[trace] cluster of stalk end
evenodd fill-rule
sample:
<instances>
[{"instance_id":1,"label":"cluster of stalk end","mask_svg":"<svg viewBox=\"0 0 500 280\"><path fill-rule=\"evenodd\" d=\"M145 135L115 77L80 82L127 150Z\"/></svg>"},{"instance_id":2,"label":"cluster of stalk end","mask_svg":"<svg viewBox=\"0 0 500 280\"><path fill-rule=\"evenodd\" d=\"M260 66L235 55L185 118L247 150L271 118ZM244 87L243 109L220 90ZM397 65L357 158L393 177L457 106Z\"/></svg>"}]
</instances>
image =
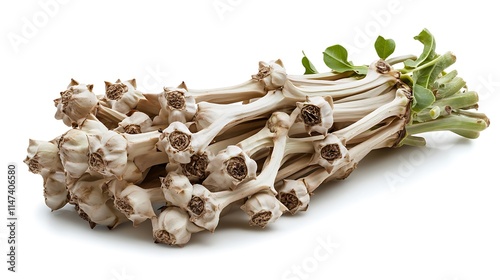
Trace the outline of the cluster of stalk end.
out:
<instances>
[{"instance_id":1,"label":"cluster of stalk end","mask_svg":"<svg viewBox=\"0 0 500 280\"><path fill-rule=\"evenodd\" d=\"M90 226L103 225L111 229L129 220L136 226L143 222L152 222L153 241L173 245L185 245L194 233L206 230L213 232L225 214L239 208L247 214L250 225L264 228L286 213L293 214L308 209L312 193L325 182L347 178L362 159L372 150L405 145L424 145L423 138L415 134L437 130L449 130L472 139L489 124L485 115L476 112L477 94L466 90L465 84L454 72L439 74L433 86L436 102L417 113L412 110L413 94L409 75L394 69L392 64L400 63L403 59L375 60L364 75L351 71L303 75L287 75L281 61L261 62L257 73L246 82L232 87L208 90L191 90L183 83L177 87L165 87L161 93L142 93L137 89L135 80L105 82L105 94L95 95L92 85L79 83L73 80L54 102L57 109L55 117L72 128L50 141L30 140L26 162L30 171L43 177L45 202L53 211L72 204L80 217L89 222Z\"/></svg>"}]
</instances>

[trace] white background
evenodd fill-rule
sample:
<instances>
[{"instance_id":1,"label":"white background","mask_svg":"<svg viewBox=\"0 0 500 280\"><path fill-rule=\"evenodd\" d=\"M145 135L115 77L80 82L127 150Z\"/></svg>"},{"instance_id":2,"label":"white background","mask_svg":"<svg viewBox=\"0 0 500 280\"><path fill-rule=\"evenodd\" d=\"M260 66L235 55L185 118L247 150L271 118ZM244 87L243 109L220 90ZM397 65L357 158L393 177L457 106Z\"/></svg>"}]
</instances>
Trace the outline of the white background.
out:
<instances>
[{"instance_id":1,"label":"white background","mask_svg":"<svg viewBox=\"0 0 500 280\"><path fill-rule=\"evenodd\" d=\"M0 76L2 95L2 121L1 170L6 170L7 162L17 162L19 174L17 195L18 235L18 273L7 272L7 227L0 226L1 279L91 279L120 280L143 279L178 279L182 277L202 277L228 279L414 279L438 280L500 279L500 193L498 181L498 108L500 85L498 70L498 14L488 1L268 1L258 0L152 1L62 1L47 9L42 8L49 0L31 1L2 1L0 5ZM301 51L305 51L321 71L328 70L323 66L321 52L328 46L339 43L349 47L351 60L358 64L369 63L377 57L372 45L378 34L395 39L397 45L395 54L420 53L421 45L411 38L427 27L437 38L437 52L453 51L458 59L454 67L467 82L470 89L480 92L480 109L491 117L492 125L477 140L468 141L447 133L427 135L429 147L378 151L371 154L347 180L323 185L313 198L308 211L294 216L285 216L264 230L248 227L244 214L234 214L221 224L214 234L199 233L183 248L156 245L152 242L150 225L144 223L138 229L126 224L112 231L99 227L93 230L68 207L52 213L43 203L41 177L27 172L27 168L23 163L29 138L48 140L66 131L66 127L54 118L53 101L73 78L84 83L95 83L94 92L103 93L105 80L137 78L140 90L158 93L163 86L175 86L184 80L190 88L206 88L236 84L246 80L257 71L257 61L282 58L289 74L302 74ZM6 186L0 194L0 217L6 217ZM328 249L322 247L325 242L334 244Z\"/></svg>"}]
</instances>

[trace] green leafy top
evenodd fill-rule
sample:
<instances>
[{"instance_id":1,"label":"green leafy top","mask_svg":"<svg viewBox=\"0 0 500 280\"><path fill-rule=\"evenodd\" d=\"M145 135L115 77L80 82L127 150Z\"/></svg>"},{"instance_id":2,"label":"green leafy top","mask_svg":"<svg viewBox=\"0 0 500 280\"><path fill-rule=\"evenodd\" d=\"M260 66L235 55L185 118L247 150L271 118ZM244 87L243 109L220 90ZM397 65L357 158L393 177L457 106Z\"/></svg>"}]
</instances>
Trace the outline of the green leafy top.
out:
<instances>
[{"instance_id":1,"label":"green leafy top","mask_svg":"<svg viewBox=\"0 0 500 280\"><path fill-rule=\"evenodd\" d=\"M436 46L435 38L426 28L413 38L423 45L422 53L416 59L405 59L410 56L397 57L386 61L390 64L394 64L404 62L404 68L396 70L402 74L401 81L407 84L412 89L412 97L411 118L407 126L407 142L420 143L422 142L412 135L423 132L437 130L450 130L464 137L473 138L477 137L479 132L489 126L489 119L483 114L468 111L466 110L477 106L477 94L467 91L464 80L457 76L457 71L446 73L446 69L455 63L456 58L450 51L440 55L435 52ZM334 72L341 73L351 71L361 76L366 75L369 67L365 65L357 66L348 60L348 51L342 46L337 44L329 47L323 52L324 63ZM394 40L378 36L374 44L377 55L380 59L385 60L394 53L396 45ZM318 73L316 69L305 55L302 60L306 74Z\"/></svg>"},{"instance_id":2,"label":"green leafy top","mask_svg":"<svg viewBox=\"0 0 500 280\"><path fill-rule=\"evenodd\" d=\"M404 68L399 70L403 73L412 73L411 82L410 86L413 92L413 96L412 111L418 112L432 105L435 101L435 97L432 87L436 79L444 70L455 62L455 57L450 53L439 55L435 53L436 43L434 37L427 29L423 29L414 39L417 40L423 44L423 50L420 56L416 60L408 59L404 61ZM363 75L367 73L368 67L364 65L360 66L353 65L348 59L348 51L342 46L337 44L329 47L323 52L324 62L329 68L336 72L341 73L348 71L354 71L355 73ZM380 59L385 60L394 53L396 45L394 40L378 36L374 44L375 49ZM314 66L304 54L302 62L305 68L305 74L309 74L318 73Z\"/></svg>"}]
</instances>

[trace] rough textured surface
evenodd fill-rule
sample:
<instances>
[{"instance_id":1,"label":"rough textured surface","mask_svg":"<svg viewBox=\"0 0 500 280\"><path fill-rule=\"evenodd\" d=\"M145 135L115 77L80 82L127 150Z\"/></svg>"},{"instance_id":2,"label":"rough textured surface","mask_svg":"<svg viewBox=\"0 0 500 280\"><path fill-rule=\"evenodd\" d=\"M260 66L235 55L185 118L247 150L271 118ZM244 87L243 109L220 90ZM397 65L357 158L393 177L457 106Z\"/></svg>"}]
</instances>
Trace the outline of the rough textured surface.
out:
<instances>
[{"instance_id":1,"label":"rough textured surface","mask_svg":"<svg viewBox=\"0 0 500 280\"><path fill-rule=\"evenodd\" d=\"M340 150L340 148L338 144L331 144L324 146L321 150L321 156L325 159L329 161L333 161L341 157L342 156Z\"/></svg>"},{"instance_id":2,"label":"rough textured surface","mask_svg":"<svg viewBox=\"0 0 500 280\"><path fill-rule=\"evenodd\" d=\"M194 176L199 178L202 179L206 177L206 169L209 163L208 156L204 154L200 155L193 155L190 162L186 164L182 164L182 169L184 174L188 176Z\"/></svg>"},{"instance_id":3,"label":"rough textured surface","mask_svg":"<svg viewBox=\"0 0 500 280\"><path fill-rule=\"evenodd\" d=\"M190 136L182 132L178 131L173 132L169 134L169 139L170 145L174 148L179 151L183 151L184 150L189 146L190 142Z\"/></svg>"},{"instance_id":4,"label":"rough textured surface","mask_svg":"<svg viewBox=\"0 0 500 280\"><path fill-rule=\"evenodd\" d=\"M240 157L233 157L228 160L226 169L229 175L237 180L241 181L242 180L246 177L248 172L247 169L244 158Z\"/></svg>"},{"instance_id":5,"label":"rough textured surface","mask_svg":"<svg viewBox=\"0 0 500 280\"><path fill-rule=\"evenodd\" d=\"M167 95L167 99L168 105L172 107L174 109L180 110L184 108L185 108L185 102L184 95L182 92L178 91L169 91L165 94Z\"/></svg>"},{"instance_id":6,"label":"rough textured surface","mask_svg":"<svg viewBox=\"0 0 500 280\"><path fill-rule=\"evenodd\" d=\"M272 213L269 211L260 211L252 216L250 221L250 225L254 226L265 227L272 216Z\"/></svg>"},{"instance_id":7,"label":"rough textured surface","mask_svg":"<svg viewBox=\"0 0 500 280\"><path fill-rule=\"evenodd\" d=\"M296 208L300 206L300 202L296 195L295 191L293 189L290 193L279 192L278 196L278 200L290 211L294 211Z\"/></svg>"},{"instance_id":8,"label":"rough textured surface","mask_svg":"<svg viewBox=\"0 0 500 280\"><path fill-rule=\"evenodd\" d=\"M158 230L154 232L154 242L157 243L162 243L170 245L172 245L176 244L176 240L175 236L171 234L165 230Z\"/></svg>"},{"instance_id":9,"label":"rough textured surface","mask_svg":"<svg viewBox=\"0 0 500 280\"><path fill-rule=\"evenodd\" d=\"M125 84L121 83L116 83L118 84L111 84L107 86L106 91L106 97L112 100L119 100L124 94L124 93L128 91L128 88Z\"/></svg>"},{"instance_id":10,"label":"rough textured surface","mask_svg":"<svg viewBox=\"0 0 500 280\"><path fill-rule=\"evenodd\" d=\"M205 205L204 204L204 200L197 196L192 196L191 200L189 202L188 207L192 213L193 213L196 215L200 215L203 213Z\"/></svg>"},{"instance_id":11,"label":"rough textured surface","mask_svg":"<svg viewBox=\"0 0 500 280\"><path fill-rule=\"evenodd\" d=\"M321 124L321 114L320 109L318 106L312 105L306 105L302 108L301 113L301 117L306 125L311 126Z\"/></svg>"}]
</instances>

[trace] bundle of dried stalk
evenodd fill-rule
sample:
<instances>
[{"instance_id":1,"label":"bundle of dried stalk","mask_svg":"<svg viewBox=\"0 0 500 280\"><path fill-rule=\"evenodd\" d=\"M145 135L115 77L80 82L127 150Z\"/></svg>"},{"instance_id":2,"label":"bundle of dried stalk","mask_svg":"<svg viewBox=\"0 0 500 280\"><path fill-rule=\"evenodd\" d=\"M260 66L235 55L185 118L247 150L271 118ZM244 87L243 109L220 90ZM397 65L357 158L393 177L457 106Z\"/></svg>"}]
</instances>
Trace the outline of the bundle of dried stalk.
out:
<instances>
[{"instance_id":1,"label":"bundle of dried stalk","mask_svg":"<svg viewBox=\"0 0 500 280\"><path fill-rule=\"evenodd\" d=\"M78 83L74 79L55 101L56 117L72 128L50 141L30 140L26 162L30 171L43 177L45 202L53 211L72 203L81 218L89 222L90 226L103 225L111 229L128 220L135 226L148 220L152 223L154 242L181 245L186 244L193 233L205 230L214 232L227 206L237 204L248 216L250 225L264 227L286 213L294 214L308 208L311 194L326 181L347 178L369 151L405 145L425 145L425 140L416 134L438 130L448 130L469 138L475 138L490 124L486 115L475 112L479 95L468 90L455 71L443 72L456 58L451 54L437 55L424 39L431 35L425 30L419 35L425 50L420 57L405 56L389 59L385 51L390 41L379 37L376 46L380 59L367 66L354 66L347 61L347 53L339 44L325 50L325 63L333 69L329 72L319 74L305 56L303 60L307 75L287 75L281 61L260 62L258 72L246 82L232 87L206 90L191 90L183 83L177 87L165 87L161 93L143 93L137 89L136 80L105 82L105 94L95 95L92 85ZM397 70L393 65L405 62L405 68Z\"/></svg>"}]
</instances>

